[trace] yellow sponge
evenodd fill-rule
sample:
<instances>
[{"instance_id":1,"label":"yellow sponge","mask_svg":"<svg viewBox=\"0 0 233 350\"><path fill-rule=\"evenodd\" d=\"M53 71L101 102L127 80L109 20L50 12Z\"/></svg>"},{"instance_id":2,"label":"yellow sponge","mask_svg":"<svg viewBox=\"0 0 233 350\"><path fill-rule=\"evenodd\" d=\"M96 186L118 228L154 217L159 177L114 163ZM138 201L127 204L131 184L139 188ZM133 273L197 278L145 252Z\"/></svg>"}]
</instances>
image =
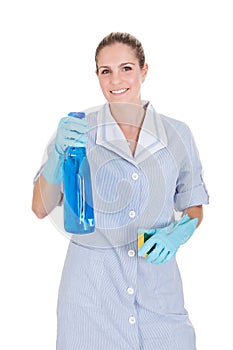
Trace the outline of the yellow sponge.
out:
<instances>
[{"instance_id":1,"label":"yellow sponge","mask_svg":"<svg viewBox=\"0 0 233 350\"><path fill-rule=\"evenodd\" d=\"M151 236L151 235L144 233L142 233L138 235L138 250L144 243L144 241L145 243L147 239L148 240ZM146 257L149 255L147 254L146 254L142 257Z\"/></svg>"}]
</instances>

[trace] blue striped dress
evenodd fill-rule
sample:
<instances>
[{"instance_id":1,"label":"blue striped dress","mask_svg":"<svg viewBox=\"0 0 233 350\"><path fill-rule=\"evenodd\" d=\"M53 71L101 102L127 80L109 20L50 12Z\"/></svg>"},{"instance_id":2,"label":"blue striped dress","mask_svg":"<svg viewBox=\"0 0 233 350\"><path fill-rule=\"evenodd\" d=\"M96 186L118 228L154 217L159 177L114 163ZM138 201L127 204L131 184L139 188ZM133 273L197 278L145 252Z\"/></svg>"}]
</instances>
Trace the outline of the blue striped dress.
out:
<instances>
[{"instance_id":1,"label":"blue striped dress","mask_svg":"<svg viewBox=\"0 0 233 350\"><path fill-rule=\"evenodd\" d=\"M138 228L150 228L167 226L174 218L174 212L184 210L189 207L208 203L208 195L202 177L202 168L196 146L189 128L185 123L156 113L152 105L147 101L145 117L134 156L132 155L124 135L112 116L108 104L86 111L86 116L90 130L88 134L87 152L91 170L96 227L95 232L85 235L72 235L63 270L59 291L57 313L57 350L195 350L195 332L184 306L182 282L175 257L166 263L159 265L149 263L137 255Z\"/></svg>"}]
</instances>

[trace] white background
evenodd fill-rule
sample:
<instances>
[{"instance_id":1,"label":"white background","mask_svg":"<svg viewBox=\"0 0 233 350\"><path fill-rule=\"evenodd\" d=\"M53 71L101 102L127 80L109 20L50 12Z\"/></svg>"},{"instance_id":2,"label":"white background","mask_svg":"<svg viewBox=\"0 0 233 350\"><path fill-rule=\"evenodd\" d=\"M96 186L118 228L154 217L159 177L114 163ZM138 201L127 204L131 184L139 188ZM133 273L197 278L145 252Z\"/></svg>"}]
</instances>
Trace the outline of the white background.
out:
<instances>
[{"instance_id":1,"label":"white background","mask_svg":"<svg viewBox=\"0 0 233 350\"><path fill-rule=\"evenodd\" d=\"M177 254L183 279L186 306L196 330L198 350L220 349L224 350L233 349L232 315L233 311L232 291L232 165L232 123L232 93L233 69L232 36L233 30L231 1L200 0L154 1L77 1L67 0L13 1L1 2L0 13L1 52L0 56L1 170L1 233L0 256L1 282L0 315L1 327L0 348L5 350L20 349L28 350L55 349L57 292L68 242L56 229L48 219L38 220L31 211L32 179L40 164L45 147L59 120L69 112L101 104L103 100L95 74L94 54L96 46L103 37L112 31L127 31L139 38L143 43L150 70L143 88L142 97L151 101L158 112L184 121L190 126L199 149L204 169L205 180L210 194L210 205L205 207L205 219L195 235Z\"/></svg>"}]
</instances>

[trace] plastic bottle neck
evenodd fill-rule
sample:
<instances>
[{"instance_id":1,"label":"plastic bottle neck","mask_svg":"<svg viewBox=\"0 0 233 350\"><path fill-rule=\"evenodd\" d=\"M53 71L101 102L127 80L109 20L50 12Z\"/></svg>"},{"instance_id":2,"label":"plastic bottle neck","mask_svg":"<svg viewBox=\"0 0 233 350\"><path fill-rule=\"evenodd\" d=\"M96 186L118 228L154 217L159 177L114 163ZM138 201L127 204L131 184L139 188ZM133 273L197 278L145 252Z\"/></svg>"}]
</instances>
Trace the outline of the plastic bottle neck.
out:
<instances>
[{"instance_id":1,"label":"plastic bottle neck","mask_svg":"<svg viewBox=\"0 0 233 350\"><path fill-rule=\"evenodd\" d=\"M84 147L73 147L71 146L67 148L66 153L66 157L71 156L87 157L86 156L86 148Z\"/></svg>"}]
</instances>

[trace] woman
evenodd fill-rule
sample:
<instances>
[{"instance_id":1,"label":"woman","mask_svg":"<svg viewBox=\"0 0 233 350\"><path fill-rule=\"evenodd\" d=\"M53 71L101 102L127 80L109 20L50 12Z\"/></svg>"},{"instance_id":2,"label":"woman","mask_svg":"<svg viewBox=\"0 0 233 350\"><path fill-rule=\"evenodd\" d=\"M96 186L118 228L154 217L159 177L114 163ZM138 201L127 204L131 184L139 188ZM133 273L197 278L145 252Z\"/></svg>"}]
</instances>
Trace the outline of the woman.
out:
<instances>
[{"instance_id":1,"label":"woman","mask_svg":"<svg viewBox=\"0 0 233 350\"><path fill-rule=\"evenodd\" d=\"M132 35L125 33L112 33L101 41L96 50L96 73L103 93L107 101L105 105L86 111L85 121L70 117L64 118L60 121L52 149L47 161L35 183L33 198L32 209L39 218L46 217L62 200L62 168L66 146L85 144L92 174L93 195L96 226L95 232L87 235L74 235L70 242L63 271L58 300L58 321L57 350L101 350L105 349L182 350L195 350L195 333L184 306L182 284L175 256L179 246L187 241L201 222L203 214L202 204L208 204L208 196L201 175L201 165L192 135L188 127L182 122L157 114L150 102L141 100L141 86L147 76L148 68L141 43ZM138 239L143 231L143 236L147 238L138 251ZM175 210L184 214L180 220L174 221Z\"/></svg>"}]
</instances>

